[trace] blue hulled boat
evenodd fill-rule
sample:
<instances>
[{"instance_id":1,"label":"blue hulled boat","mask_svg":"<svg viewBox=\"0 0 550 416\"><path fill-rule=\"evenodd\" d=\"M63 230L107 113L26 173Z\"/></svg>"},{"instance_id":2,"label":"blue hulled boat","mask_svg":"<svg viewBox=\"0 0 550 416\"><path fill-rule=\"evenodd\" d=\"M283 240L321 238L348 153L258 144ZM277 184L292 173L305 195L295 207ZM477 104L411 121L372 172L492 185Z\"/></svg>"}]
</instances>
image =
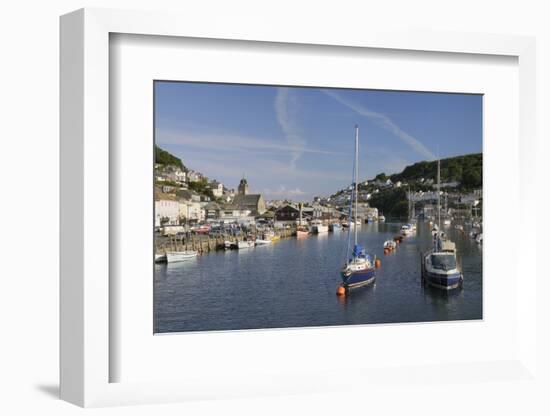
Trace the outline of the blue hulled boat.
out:
<instances>
[{"instance_id":1,"label":"blue hulled boat","mask_svg":"<svg viewBox=\"0 0 550 416\"><path fill-rule=\"evenodd\" d=\"M376 272L375 263L362 246L358 244L358 238L357 236L358 226L353 227L354 241L353 252L349 255L351 244L351 228L348 229L348 239L346 257L346 263L341 272L344 290L347 290L366 285L374 282L376 277ZM357 218L358 192L358 143L359 133L358 126L355 126L355 154L353 176L353 185L352 198L350 198L349 218ZM355 217L353 214L353 205L355 201Z\"/></svg>"}]
</instances>

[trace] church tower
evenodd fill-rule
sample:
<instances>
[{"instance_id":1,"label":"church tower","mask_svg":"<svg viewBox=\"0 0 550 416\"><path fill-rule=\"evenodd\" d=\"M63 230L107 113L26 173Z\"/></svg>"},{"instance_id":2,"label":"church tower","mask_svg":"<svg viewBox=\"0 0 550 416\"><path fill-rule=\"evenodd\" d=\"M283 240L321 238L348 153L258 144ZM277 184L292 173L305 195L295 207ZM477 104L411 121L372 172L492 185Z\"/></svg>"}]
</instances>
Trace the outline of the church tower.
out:
<instances>
[{"instance_id":1,"label":"church tower","mask_svg":"<svg viewBox=\"0 0 550 416\"><path fill-rule=\"evenodd\" d=\"M240 182L238 188L238 194L241 195L247 195L248 193L248 185L247 180L243 177Z\"/></svg>"}]
</instances>

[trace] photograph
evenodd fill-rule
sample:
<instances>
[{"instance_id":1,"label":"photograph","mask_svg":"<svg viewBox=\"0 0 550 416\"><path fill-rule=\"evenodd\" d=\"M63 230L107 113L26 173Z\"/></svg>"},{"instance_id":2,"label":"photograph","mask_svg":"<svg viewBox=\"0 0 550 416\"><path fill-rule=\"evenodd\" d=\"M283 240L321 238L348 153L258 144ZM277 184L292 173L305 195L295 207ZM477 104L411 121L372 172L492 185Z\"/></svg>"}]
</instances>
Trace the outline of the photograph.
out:
<instances>
[{"instance_id":1,"label":"photograph","mask_svg":"<svg viewBox=\"0 0 550 416\"><path fill-rule=\"evenodd\" d=\"M190 332L483 320L483 94L217 83L155 80L154 87L154 219L154 255L150 258L154 269L154 334Z\"/></svg>"}]
</instances>

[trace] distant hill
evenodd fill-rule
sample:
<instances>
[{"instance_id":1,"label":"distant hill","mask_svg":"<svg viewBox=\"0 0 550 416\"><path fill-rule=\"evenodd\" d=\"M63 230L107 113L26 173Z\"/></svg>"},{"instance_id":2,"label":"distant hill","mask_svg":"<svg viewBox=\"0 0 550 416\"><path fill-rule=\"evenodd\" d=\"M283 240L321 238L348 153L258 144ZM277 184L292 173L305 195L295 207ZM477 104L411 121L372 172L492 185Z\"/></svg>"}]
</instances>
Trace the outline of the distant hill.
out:
<instances>
[{"instance_id":1,"label":"distant hill","mask_svg":"<svg viewBox=\"0 0 550 416\"><path fill-rule=\"evenodd\" d=\"M423 191L432 191L437 178L437 161L421 161L405 167L402 172L389 175L381 173L367 183L363 182L359 184L359 199L363 195L368 193L372 196L368 201L371 207L376 207L387 216L394 217L403 217L407 215L408 206L407 191L409 189L414 192ZM464 155L440 160L441 174L441 183L457 182L458 186L453 188L455 192L465 194L482 187L482 153ZM337 192L330 197L331 200L347 201L342 195L349 195L351 191L347 188ZM383 185L389 178L393 184L400 182L407 185L406 187L399 187L392 185Z\"/></svg>"},{"instance_id":2,"label":"distant hill","mask_svg":"<svg viewBox=\"0 0 550 416\"><path fill-rule=\"evenodd\" d=\"M173 165L178 167L187 173L188 170L183 164L181 160L170 153L166 151L155 145L155 162L160 164L167 165Z\"/></svg>"},{"instance_id":3,"label":"distant hill","mask_svg":"<svg viewBox=\"0 0 550 416\"><path fill-rule=\"evenodd\" d=\"M441 182L459 182L462 188L478 188L482 186L482 153L477 153L442 159L440 160L441 176ZM389 175L392 182L400 181L405 182L419 180L420 178L437 180L437 161L422 161L406 167L401 173Z\"/></svg>"}]
</instances>

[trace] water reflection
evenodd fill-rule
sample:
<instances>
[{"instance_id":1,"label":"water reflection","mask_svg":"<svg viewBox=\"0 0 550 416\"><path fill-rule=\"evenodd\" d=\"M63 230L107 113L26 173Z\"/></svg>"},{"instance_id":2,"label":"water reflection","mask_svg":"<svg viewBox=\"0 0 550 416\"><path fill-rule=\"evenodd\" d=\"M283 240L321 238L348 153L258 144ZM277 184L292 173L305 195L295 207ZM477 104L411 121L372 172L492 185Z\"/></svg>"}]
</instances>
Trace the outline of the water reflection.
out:
<instances>
[{"instance_id":1,"label":"water reflection","mask_svg":"<svg viewBox=\"0 0 550 416\"><path fill-rule=\"evenodd\" d=\"M447 292L421 285L420 253L431 246L431 234L428 224L419 223L417 234L404 239L394 252L384 255L382 243L398 234L401 224L364 224L359 230L359 242L383 262L375 283L352 291L345 297L336 296L336 288L341 283L340 270L345 261L345 250L348 236L346 231L313 235L303 239L287 239L250 249L211 253L185 262L155 266L155 320L157 332L314 326L398 322L430 321L456 319L481 319L482 304L481 250L476 242L450 228L447 232L456 243L465 276L464 287L460 290Z\"/></svg>"}]
</instances>

